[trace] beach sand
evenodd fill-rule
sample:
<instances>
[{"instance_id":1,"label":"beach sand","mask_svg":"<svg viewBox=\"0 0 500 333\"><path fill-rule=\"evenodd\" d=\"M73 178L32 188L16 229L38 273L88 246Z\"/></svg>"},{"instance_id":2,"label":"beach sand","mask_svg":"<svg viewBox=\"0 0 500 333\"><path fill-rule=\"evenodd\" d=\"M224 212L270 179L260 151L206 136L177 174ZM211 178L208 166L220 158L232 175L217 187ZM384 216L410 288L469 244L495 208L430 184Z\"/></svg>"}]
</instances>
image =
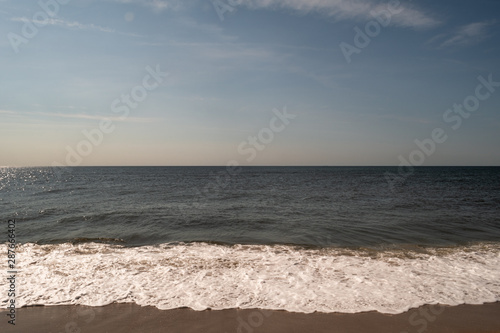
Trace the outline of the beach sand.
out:
<instances>
[{"instance_id":1,"label":"beach sand","mask_svg":"<svg viewBox=\"0 0 500 333\"><path fill-rule=\"evenodd\" d=\"M219 333L228 332L248 333L267 332L279 333L302 332L326 332L330 333L363 332L377 333L382 332L410 333L483 332L500 332L500 302L481 305L437 306L424 306L402 314L392 315L370 312L353 314L325 313L304 314L282 311L248 310L233 309L217 311L194 311L190 309L160 310L154 307L142 307L135 304L114 304L102 307L68 306L42 306L17 309L15 326L7 323L8 318L5 311L1 311L2 317L0 327L0 332L52 332L56 333L65 332L78 333L91 332L95 333L150 332L215 332Z\"/></svg>"}]
</instances>

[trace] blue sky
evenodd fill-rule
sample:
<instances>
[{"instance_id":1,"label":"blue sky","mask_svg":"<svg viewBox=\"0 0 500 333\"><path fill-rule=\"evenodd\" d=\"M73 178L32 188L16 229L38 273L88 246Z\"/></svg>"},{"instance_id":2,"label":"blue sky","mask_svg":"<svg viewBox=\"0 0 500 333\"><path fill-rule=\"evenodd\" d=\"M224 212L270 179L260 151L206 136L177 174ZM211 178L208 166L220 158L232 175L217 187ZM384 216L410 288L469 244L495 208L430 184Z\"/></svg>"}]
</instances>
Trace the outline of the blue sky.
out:
<instances>
[{"instance_id":1,"label":"blue sky","mask_svg":"<svg viewBox=\"0 0 500 333\"><path fill-rule=\"evenodd\" d=\"M42 0L45 10L35 1L0 0L0 143L0 166L88 165L226 165L230 160L245 165L399 165L403 159L414 165L500 165L500 86L480 87L482 99L474 97L481 78L500 83L500 2L495 0L467 1L434 1L250 0L191 1L159 0ZM117 112L117 106L126 106L121 97L133 93L147 93L126 114ZM466 99L474 110L463 116L453 111L454 104L462 104ZM280 123L279 132L269 127L277 113L294 115ZM435 128L443 130L446 141L429 143ZM155 81L147 69L168 74ZM345 57L341 44L357 50ZM146 91L142 86L145 80L156 87ZM428 143L427 151L416 144L415 140ZM104 121L108 125L106 134L99 125ZM94 133L94 143L83 132Z\"/></svg>"}]
</instances>

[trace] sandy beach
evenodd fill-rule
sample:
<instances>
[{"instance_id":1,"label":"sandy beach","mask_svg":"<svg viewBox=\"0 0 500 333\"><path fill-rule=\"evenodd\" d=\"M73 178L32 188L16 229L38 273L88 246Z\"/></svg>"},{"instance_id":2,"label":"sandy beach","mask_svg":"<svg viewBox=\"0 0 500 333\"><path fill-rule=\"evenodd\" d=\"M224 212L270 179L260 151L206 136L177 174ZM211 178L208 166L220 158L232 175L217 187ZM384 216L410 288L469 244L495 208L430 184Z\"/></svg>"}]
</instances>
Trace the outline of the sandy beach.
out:
<instances>
[{"instance_id":1,"label":"sandy beach","mask_svg":"<svg viewBox=\"0 0 500 333\"><path fill-rule=\"evenodd\" d=\"M133 304L114 304L102 307L68 306L51 306L29 307L18 309L16 313L16 326L8 324L5 315L0 326L2 332L84 332L103 333L142 332L146 333L161 332L230 332L247 333L270 332L276 333L303 332L326 332L330 333L361 332L429 333L466 332L475 333L500 332L500 302L482 305L437 306L423 306L398 315L390 315L373 312L351 314L327 313L316 313L310 314L279 311L229 309L220 311L194 311L190 309L179 309L163 311L153 307L143 307Z\"/></svg>"}]
</instances>

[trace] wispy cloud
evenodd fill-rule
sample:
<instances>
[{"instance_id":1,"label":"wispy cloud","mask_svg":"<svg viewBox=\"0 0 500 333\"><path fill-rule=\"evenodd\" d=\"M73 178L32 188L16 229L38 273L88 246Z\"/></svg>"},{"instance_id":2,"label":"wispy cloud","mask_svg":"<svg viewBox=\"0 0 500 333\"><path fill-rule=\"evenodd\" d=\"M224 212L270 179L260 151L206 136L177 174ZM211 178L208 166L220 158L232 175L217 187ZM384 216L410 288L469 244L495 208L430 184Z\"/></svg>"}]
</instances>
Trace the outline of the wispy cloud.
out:
<instances>
[{"instance_id":1,"label":"wispy cloud","mask_svg":"<svg viewBox=\"0 0 500 333\"><path fill-rule=\"evenodd\" d=\"M239 45L237 44L230 46L219 44L193 44L193 46L199 54L203 55L204 59L225 60L237 60L238 62L259 61L263 60L268 61L276 59L276 55L271 50L267 50L264 48L251 47L246 45Z\"/></svg>"},{"instance_id":2,"label":"wispy cloud","mask_svg":"<svg viewBox=\"0 0 500 333\"><path fill-rule=\"evenodd\" d=\"M426 124L433 123L428 119L420 117L415 117L405 116L393 114L384 114L376 117L376 118L382 119L386 119L395 120L401 122L407 122L423 124Z\"/></svg>"},{"instance_id":3,"label":"wispy cloud","mask_svg":"<svg viewBox=\"0 0 500 333\"><path fill-rule=\"evenodd\" d=\"M150 123L160 120L156 118L134 117L128 117L124 118L120 117L112 117L100 115L76 114L49 113L37 112L26 112L26 114L46 116L49 117L68 118L90 120L109 120L119 122L143 123Z\"/></svg>"},{"instance_id":4,"label":"wispy cloud","mask_svg":"<svg viewBox=\"0 0 500 333\"><path fill-rule=\"evenodd\" d=\"M313 12L325 15L339 20L350 19L366 20L373 19L372 12L379 12L382 10L387 10L387 4L368 0L352 1L344 0L243 0L242 4L252 9L274 9L278 8L287 9L291 9L302 14ZM439 20L421 10L417 9L416 7L401 3L397 10L401 11L391 17L391 24L398 26L416 28L428 28L440 24Z\"/></svg>"},{"instance_id":5,"label":"wispy cloud","mask_svg":"<svg viewBox=\"0 0 500 333\"><path fill-rule=\"evenodd\" d=\"M17 22L22 22L24 23L29 22L36 23L42 25L46 25L57 26L71 29L82 30L91 30L112 33L116 31L113 29L92 24L85 24L75 21L67 21L57 18L50 18L44 21L34 21L24 17L15 17L10 20Z\"/></svg>"},{"instance_id":6,"label":"wispy cloud","mask_svg":"<svg viewBox=\"0 0 500 333\"><path fill-rule=\"evenodd\" d=\"M8 16L12 16L12 14L6 11L2 10L0 10L0 14L2 14ZM3 1L0 0L0 1L1 2Z\"/></svg>"},{"instance_id":7,"label":"wispy cloud","mask_svg":"<svg viewBox=\"0 0 500 333\"><path fill-rule=\"evenodd\" d=\"M373 19L372 12L379 12L382 10L387 10L387 3L382 3L376 0L359 0L355 1L351 0L239 0L237 6L244 6L250 10L263 9L270 10L285 9L292 10L300 14L317 13L331 17L340 20L350 19L369 20ZM397 15L393 15L391 24L398 26L416 28L428 28L440 24L439 20L421 10L407 4L402 1L398 9L403 9ZM110 0L112 1L124 4L134 4L149 7L156 11L173 10L177 10L191 6L195 3L200 4L212 1L207 0L183 1L179 0Z\"/></svg>"},{"instance_id":8,"label":"wispy cloud","mask_svg":"<svg viewBox=\"0 0 500 333\"><path fill-rule=\"evenodd\" d=\"M8 110L0 110L0 114L16 114L16 112Z\"/></svg>"},{"instance_id":9,"label":"wispy cloud","mask_svg":"<svg viewBox=\"0 0 500 333\"><path fill-rule=\"evenodd\" d=\"M89 120L110 120L114 122L142 123L149 123L161 121L162 120L158 118L136 117L127 117L125 118L113 116L96 115L82 114L68 114L58 113L36 112L26 112L6 110L0 110L0 114L6 114L17 117L38 116L56 118L74 119Z\"/></svg>"},{"instance_id":10,"label":"wispy cloud","mask_svg":"<svg viewBox=\"0 0 500 333\"><path fill-rule=\"evenodd\" d=\"M209 37L212 39L228 42L234 41L238 39L238 37L230 33L225 29L219 25L215 24L206 24L202 23L192 18L184 17L176 22L184 29L194 31L198 34Z\"/></svg>"},{"instance_id":11,"label":"wispy cloud","mask_svg":"<svg viewBox=\"0 0 500 333\"><path fill-rule=\"evenodd\" d=\"M489 29L491 26L495 25L495 21L484 21L482 22L478 22L472 23L465 25L459 27L454 31L450 33L443 33L438 35L434 37L427 42L430 44L436 44L437 42L439 48L463 47L475 44L489 37L490 36Z\"/></svg>"},{"instance_id":12,"label":"wispy cloud","mask_svg":"<svg viewBox=\"0 0 500 333\"><path fill-rule=\"evenodd\" d=\"M158 12L166 10L178 10L182 8L186 5L186 1L174 0L112 0L115 2L126 4L133 4L142 5L150 8Z\"/></svg>"}]
</instances>

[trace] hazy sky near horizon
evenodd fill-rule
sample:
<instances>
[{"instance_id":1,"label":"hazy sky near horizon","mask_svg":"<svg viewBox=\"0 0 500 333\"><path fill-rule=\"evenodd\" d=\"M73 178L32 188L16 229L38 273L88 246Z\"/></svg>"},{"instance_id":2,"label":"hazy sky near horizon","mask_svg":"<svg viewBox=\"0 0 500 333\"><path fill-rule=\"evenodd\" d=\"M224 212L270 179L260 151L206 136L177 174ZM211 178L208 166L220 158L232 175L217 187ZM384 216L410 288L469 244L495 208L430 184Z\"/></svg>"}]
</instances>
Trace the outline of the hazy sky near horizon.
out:
<instances>
[{"instance_id":1,"label":"hazy sky near horizon","mask_svg":"<svg viewBox=\"0 0 500 333\"><path fill-rule=\"evenodd\" d=\"M209 0L40 0L45 9L35 1L0 0L0 160L0 166L86 165L223 165L232 160L244 165L398 165L401 158L424 165L500 165L500 82L500 15L500 0L467 1L459 0L394 2L373 0L221 0L215 3ZM414 140L425 142L419 147Z\"/></svg>"}]
</instances>

